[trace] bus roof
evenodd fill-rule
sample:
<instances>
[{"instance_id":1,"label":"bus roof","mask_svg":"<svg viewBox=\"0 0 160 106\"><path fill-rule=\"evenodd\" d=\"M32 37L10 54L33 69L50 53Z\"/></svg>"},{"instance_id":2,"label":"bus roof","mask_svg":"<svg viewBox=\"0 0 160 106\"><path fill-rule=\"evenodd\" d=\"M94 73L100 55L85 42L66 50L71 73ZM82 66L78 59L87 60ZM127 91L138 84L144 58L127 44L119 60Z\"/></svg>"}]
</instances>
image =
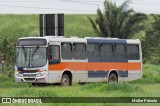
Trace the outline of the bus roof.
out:
<instances>
[{"instance_id":1,"label":"bus roof","mask_svg":"<svg viewBox=\"0 0 160 106\"><path fill-rule=\"evenodd\" d=\"M75 42L90 43L110 43L121 44L125 44L129 43L134 44L139 44L140 42L140 40L138 39L120 39L116 38L100 37L88 37L82 38L76 37L72 37L56 36L45 36L43 37L25 37L19 38L19 40L24 39L46 39L48 43L49 42Z\"/></svg>"}]
</instances>

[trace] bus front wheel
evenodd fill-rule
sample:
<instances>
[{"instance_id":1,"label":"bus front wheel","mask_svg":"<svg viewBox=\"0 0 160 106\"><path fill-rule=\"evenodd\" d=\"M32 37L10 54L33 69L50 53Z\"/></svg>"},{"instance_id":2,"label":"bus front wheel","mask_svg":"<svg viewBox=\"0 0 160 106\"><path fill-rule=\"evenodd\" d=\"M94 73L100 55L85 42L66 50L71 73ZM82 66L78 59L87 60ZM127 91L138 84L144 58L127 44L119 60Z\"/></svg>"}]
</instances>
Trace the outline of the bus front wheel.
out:
<instances>
[{"instance_id":1,"label":"bus front wheel","mask_svg":"<svg viewBox=\"0 0 160 106\"><path fill-rule=\"evenodd\" d=\"M68 75L67 74L63 74L65 75L62 75L61 84L61 86L70 86L70 80Z\"/></svg>"},{"instance_id":2,"label":"bus front wheel","mask_svg":"<svg viewBox=\"0 0 160 106\"><path fill-rule=\"evenodd\" d=\"M109 76L108 82L111 83L118 83L118 78L116 74L115 73L111 73Z\"/></svg>"}]
</instances>

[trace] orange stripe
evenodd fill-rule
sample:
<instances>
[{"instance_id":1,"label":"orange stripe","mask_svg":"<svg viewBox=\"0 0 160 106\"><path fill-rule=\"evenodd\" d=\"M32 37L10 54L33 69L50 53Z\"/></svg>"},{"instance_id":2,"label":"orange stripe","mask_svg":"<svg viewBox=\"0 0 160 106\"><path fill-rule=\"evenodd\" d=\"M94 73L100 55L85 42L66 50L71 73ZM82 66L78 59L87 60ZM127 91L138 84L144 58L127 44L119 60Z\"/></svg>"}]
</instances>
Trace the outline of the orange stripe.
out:
<instances>
[{"instance_id":1,"label":"orange stripe","mask_svg":"<svg viewBox=\"0 0 160 106\"><path fill-rule=\"evenodd\" d=\"M128 63L128 70L141 70L141 63Z\"/></svg>"},{"instance_id":2,"label":"orange stripe","mask_svg":"<svg viewBox=\"0 0 160 106\"><path fill-rule=\"evenodd\" d=\"M99 62L60 62L62 63L58 64L49 65L49 70L56 70L54 71L68 69L76 71L82 70L86 71L84 70L109 70L113 69L120 70L141 70L141 63L139 62L135 63L129 62L130 63L126 62L101 62L103 63Z\"/></svg>"}]
</instances>

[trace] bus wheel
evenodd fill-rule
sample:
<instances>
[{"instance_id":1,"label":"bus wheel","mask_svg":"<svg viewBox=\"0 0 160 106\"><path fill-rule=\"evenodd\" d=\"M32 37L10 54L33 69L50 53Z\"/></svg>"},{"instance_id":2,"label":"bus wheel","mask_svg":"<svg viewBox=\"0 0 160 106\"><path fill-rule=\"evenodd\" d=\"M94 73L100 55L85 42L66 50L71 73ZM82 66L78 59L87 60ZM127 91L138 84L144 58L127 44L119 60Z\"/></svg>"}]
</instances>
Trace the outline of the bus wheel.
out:
<instances>
[{"instance_id":1,"label":"bus wheel","mask_svg":"<svg viewBox=\"0 0 160 106\"><path fill-rule=\"evenodd\" d=\"M65 75L62 75L61 84L61 86L70 86L70 80L67 74L63 74Z\"/></svg>"},{"instance_id":2,"label":"bus wheel","mask_svg":"<svg viewBox=\"0 0 160 106\"><path fill-rule=\"evenodd\" d=\"M111 83L118 83L118 78L116 74L115 73L111 73L109 76L108 82Z\"/></svg>"}]
</instances>

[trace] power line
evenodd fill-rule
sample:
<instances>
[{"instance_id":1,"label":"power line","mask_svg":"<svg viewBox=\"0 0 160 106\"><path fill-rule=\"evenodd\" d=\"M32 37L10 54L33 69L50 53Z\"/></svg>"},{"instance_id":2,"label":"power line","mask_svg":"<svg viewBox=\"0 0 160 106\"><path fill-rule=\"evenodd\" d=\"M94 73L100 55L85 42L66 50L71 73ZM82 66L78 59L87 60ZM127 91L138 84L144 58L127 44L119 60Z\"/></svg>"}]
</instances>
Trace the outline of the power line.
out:
<instances>
[{"instance_id":1,"label":"power line","mask_svg":"<svg viewBox=\"0 0 160 106\"><path fill-rule=\"evenodd\" d=\"M88 5L98 6L96 4L86 3L78 1L68 0L62 0L65 2L69 2L81 4Z\"/></svg>"},{"instance_id":2,"label":"power line","mask_svg":"<svg viewBox=\"0 0 160 106\"><path fill-rule=\"evenodd\" d=\"M1 2L38 2L36 3L41 2L69 2L82 4L87 5L89 5L98 6L96 5L100 3L102 4L104 2L94 1L84 1L78 0L80 1L68 0L59 0L57 1L0 1ZM96 2L97 4L95 4ZM93 5L93 3L94 3L94 4Z\"/></svg>"},{"instance_id":3,"label":"power line","mask_svg":"<svg viewBox=\"0 0 160 106\"><path fill-rule=\"evenodd\" d=\"M55 2L59 1L59 2L63 0L25 0L27 1L23 0L0 0L0 2Z\"/></svg>"},{"instance_id":4,"label":"power line","mask_svg":"<svg viewBox=\"0 0 160 106\"><path fill-rule=\"evenodd\" d=\"M104 1L105 0L99 1L101 0L98 1L94 0L96 1L92 0L88 1L89 0L78 0L79 3L80 2L88 3L86 2L91 3L103 3ZM72 1L77 1L77 0L69 0ZM62 0L65 1L70 1L68 0Z\"/></svg>"},{"instance_id":5,"label":"power line","mask_svg":"<svg viewBox=\"0 0 160 106\"><path fill-rule=\"evenodd\" d=\"M160 5L160 4L147 3L137 2L130 1L128 2L132 4L143 5ZM118 1L115 2L123 3L124 2Z\"/></svg>"},{"instance_id":6,"label":"power line","mask_svg":"<svg viewBox=\"0 0 160 106\"><path fill-rule=\"evenodd\" d=\"M34 7L28 6L30 7L26 6L28 7L24 6L20 6L14 5L0 5L0 6L9 7L22 8L29 8L36 9L40 9L53 10L63 10L67 11L65 10L70 11L80 11L78 12L82 11L80 12L84 11L82 12L88 12L95 13L95 11L85 10L78 10L68 9L64 9L50 8L44 8L38 7Z\"/></svg>"},{"instance_id":7,"label":"power line","mask_svg":"<svg viewBox=\"0 0 160 106\"><path fill-rule=\"evenodd\" d=\"M45 0L39 1L41 0L37 1L28 1L30 0L25 1L21 0L22 1L14 0L16 1L8 0L5 1L3 0L4 1L0 0L0 2L71 2L83 4L90 5L97 5L94 3L102 3L103 5L104 0L100 1L92 0ZM154 4L142 3L138 2L140 3L136 2L133 2L131 1L132 4L145 5L160 5L160 4ZM115 0L115 2L124 3L120 1L124 1L122 0L117 0L119 1Z\"/></svg>"},{"instance_id":8,"label":"power line","mask_svg":"<svg viewBox=\"0 0 160 106\"><path fill-rule=\"evenodd\" d=\"M69 1L67 0L49 0L35 1L28 1L30 0L24 1L16 1L18 0L12 1L13 0L9 1L5 0L7 1L2 0L4 1L0 0L0 2L56 2ZM98 3L103 3L103 1L94 1L90 0L90 1L83 0L79 0L77 1L80 2L85 2L83 3L87 2ZM72 0L70 1L76 2L77 0L75 1L76 0Z\"/></svg>"},{"instance_id":9,"label":"power line","mask_svg":"<svg viewBox=\"0 0 160 106\"><path fill-rule=\"evenodd\" d=\"M132 2L132 4L145 5L160 5L160 4L152 4L142 3L138 3Z\"/></svg>"},{"instance_id":10,"label":"power line","mask_svg":"<svg viewBox=\"0 0 160 106\"><path fill-rule=\"evenodd\" d=\"M92 2L90 1L80 1L66 0L61 0L59 1L0 1L1 2L7 3L5 2L9 3L10 2L20 2L18 3L25 2L36 2L34 3L42 2L46 3L50 2L54 3L52 2L67 2L76 3L86 5L96 6L101 4L99 4L100 2L96 4L95 5L96 2L94 0L94 4L89 2ZM102 5L102 2L101 3Z\"/></svg>"}]
</instances>

